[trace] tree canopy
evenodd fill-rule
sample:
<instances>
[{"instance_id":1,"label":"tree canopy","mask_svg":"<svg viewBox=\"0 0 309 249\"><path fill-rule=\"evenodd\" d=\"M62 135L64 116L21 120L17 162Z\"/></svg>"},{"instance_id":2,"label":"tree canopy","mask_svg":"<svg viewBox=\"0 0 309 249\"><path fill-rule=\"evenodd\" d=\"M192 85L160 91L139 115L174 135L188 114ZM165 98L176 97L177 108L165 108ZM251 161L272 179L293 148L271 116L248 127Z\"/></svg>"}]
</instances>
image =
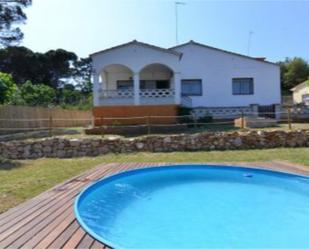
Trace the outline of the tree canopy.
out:
<instances>
[{"instance_id":1,"label":"tree canopy","mask_svg":"<svg viewBox=\"0 0 309 249\"><path fill-rule=\"evenodd\" d=\"M25 47L9 47L0 50L0 71L8 73L12 75L15 82L19 85L23 84L26 80L31 80L34 84L43 82L45 84L55 88L59 87L61 84L61 80L73 76L73 71L80 70L72 67L72 65L79 65L77 54L62 49L52 50L45 53L37 53Z\"/></svg>"},{"instance_id":2,"label":"tree canopy","mask_svg":"<svg viewBox=\"0 0 309 249\"><path fill-rule=\"evenodd\" d=\"M23 38L23 34L19 28L14 25L19 24L24 23L27 18L24 12L23 13L23 8L29 6L32 2L32 0L0 0L0 45L5 47L11 45L15 45L19 43Z\"/></svg>"},{"instance_id":3,"label":"tree canopy","mask_svg":"<svg viewBox=\"0 0 309 249\"><path fill-rule=\"evenodd\" d=\"M303 82L307 80L309 76L309 66L308 62L303 59L298 57L293 57L295 58L286 58L285 61L279 63L281 71L281 87L284 95L285 94L290 94L290 89Z\"/></svg>"},{"instance_id":4,"label":"tree canopy","mask_svg":"<svg viewBox=\"0 0 309 249\"><path fill-rule=\"evenodd\" d=\"M16 82L17 88L10 100L10 104L27 105L34 105L41 104L46 106L48 101L50 105L73 106L79 106L83 109L83 102L89 108L91 101L92 88L91 79L91 58L80 58L74 53L62 49L52 50L45 53L34 52L26 47L19 47L14 46L0 49L0 71L5 73L11 75L12 81ZM46 98L40 93L45 93L47 96ZM42 97L42 102L37 99ZM53 94L49 89L53 89ZM53 96L52 98L48 96Z\"/></svg>"}]
</instances>

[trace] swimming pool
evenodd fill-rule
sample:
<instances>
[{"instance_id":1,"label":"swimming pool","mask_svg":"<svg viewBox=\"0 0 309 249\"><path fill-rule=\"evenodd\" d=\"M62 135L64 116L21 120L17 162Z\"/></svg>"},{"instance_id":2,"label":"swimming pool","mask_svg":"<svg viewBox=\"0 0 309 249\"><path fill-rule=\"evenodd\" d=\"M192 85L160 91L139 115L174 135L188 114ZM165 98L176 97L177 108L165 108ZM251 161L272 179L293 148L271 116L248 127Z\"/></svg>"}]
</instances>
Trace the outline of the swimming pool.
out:
<instances>
[{"instance_id":1,"label":"swimming pool","mask_svg":"<svg viewBox=\"0 0 309 249\"><path fill-rule=\"evenodd\" d=\"M204 165L154 167L129 171L108 177L96 182L85 189L77 198L75 202L75 214L79 223L88 233L98 240L114 248L309 248L309 178L295 175L248 168Z\"/></svg>"}]
</instances>

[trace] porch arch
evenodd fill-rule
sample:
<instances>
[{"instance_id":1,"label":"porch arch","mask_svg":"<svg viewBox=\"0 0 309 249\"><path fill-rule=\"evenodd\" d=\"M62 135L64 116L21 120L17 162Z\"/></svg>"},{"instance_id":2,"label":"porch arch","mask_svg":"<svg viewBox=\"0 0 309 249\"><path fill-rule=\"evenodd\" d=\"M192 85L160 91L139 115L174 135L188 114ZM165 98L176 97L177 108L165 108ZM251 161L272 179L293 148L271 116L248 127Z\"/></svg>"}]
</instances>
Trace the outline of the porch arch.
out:
<instances>
[{"instance_id":1,"label":"porch arch","mask_svg":"<svg viewBox=\"0 0 309 249\"><path fill-rule=\"evenodd\" d=\"M111 91L116 90L119 88L129 88L130 82L132 82L134 74L132 68L131 70L128 66L121 64L111 64L103 67L100 73L101 80L102 86L102 90L107 91Z\"/></svg>"},{"instance_id":2,"label":"porch arch","mask_svg":"<svg viewBox=\"0 0 309 249\"><path fill-rule=\"evenodd\" d=\"M160 63L153 63L145 66L140 70L139 75L140 80L141 84L141 89L153 89L168 88L172 88L173 86L173 79L174 73L172 69L168 66L164 64Z\"/></svg>"}]
</instances>

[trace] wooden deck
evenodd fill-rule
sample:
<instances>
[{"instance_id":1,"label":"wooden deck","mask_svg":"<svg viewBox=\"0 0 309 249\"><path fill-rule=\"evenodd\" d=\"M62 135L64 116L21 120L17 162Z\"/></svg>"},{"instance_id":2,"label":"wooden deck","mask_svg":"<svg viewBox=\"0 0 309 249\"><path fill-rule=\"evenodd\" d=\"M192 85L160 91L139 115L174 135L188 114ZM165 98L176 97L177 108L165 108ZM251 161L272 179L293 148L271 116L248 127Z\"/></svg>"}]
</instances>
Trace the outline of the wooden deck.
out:
<instances>
[{"instance_id":1,"label":"wooden deck","mask_svg":"<svg viewBox=\"0 0 309 249\"><path fill-rule=\"evenodd\" d=\"M90 170L79 176L62 183L32 199L0 215L0 248L96 248L109 248L95 240L81 228L75 218L73 211L73 203L76 196L85 186L102 177L130 169L152 166L155 164L106 164ZM305 175L309 175L309 170L305 167L282 162L272 162L270 163L243 163L237 165L250 165L254 167L265 168L281 171L291 172ZM157 167L164 164L156 164Z\"/></svg>"}]
</instances>

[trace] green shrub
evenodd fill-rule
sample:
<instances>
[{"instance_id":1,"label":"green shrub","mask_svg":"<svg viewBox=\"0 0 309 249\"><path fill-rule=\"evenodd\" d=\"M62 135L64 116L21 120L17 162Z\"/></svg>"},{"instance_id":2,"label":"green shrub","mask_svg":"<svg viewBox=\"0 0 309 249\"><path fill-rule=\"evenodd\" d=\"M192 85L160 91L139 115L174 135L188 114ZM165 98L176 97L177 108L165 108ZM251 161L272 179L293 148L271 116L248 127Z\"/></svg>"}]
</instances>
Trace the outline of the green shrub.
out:
<instances>
[{"instance_id":1,"label":"green shrub","mask_svg":"<svg viewBox=\"0 0 309 249\"><path fill-rule=\"evenodd\" d=\"M207 114L207 115L204 116L197 119L197 122L200 123L209 123L213 121L213 117L212 116Z\"/></svg>"},{"instance_id":2,"label":"green shrub","mask_svg":"<svg viewBox=\"0 0 309 249\"><path fill-rule=\"evenodd\" d=\"M178 107L178 111L177 115L181 117L178 117L178 123L182 123L184 124L188 123L189 124L194 122L193 118L192 116L188 116L192 114L191 111L192 113L192 108L182 107Z\"/></svg>"},{"instance_id":3,"label":"green shrub","mask_svg":"<svg viewBox=\"0 0 309 249\"><path fill-rule=\"evenodd\" d=\"M13 95L17 88L17 87L11 75L9 74L4 73L0 72L0 104L4 104L10 102L11 99Z\"/></svg>"},{"instance_id":4,"label":"green shrub","mask_svg":"<svg viewBox=\"0 0 309 249\"><path fill-rule=\"evenodd\" d=\"M20 95L26 104L32 106L49 106L54 100L56 96L55 90L52 88L44 84L34 84L33 85L31 81L26 81L20 88Z\"/></svg>"},{"instance_id":5,"label":"green shrub","mask_svg":"<svg viewBox=\"0 0 309 249\"><path fill-rule=\"evenodd\" d=\"M178 116L192 115L191 114L192 108L182 107L178 107Z\"/></svg>"}]
</instances>

